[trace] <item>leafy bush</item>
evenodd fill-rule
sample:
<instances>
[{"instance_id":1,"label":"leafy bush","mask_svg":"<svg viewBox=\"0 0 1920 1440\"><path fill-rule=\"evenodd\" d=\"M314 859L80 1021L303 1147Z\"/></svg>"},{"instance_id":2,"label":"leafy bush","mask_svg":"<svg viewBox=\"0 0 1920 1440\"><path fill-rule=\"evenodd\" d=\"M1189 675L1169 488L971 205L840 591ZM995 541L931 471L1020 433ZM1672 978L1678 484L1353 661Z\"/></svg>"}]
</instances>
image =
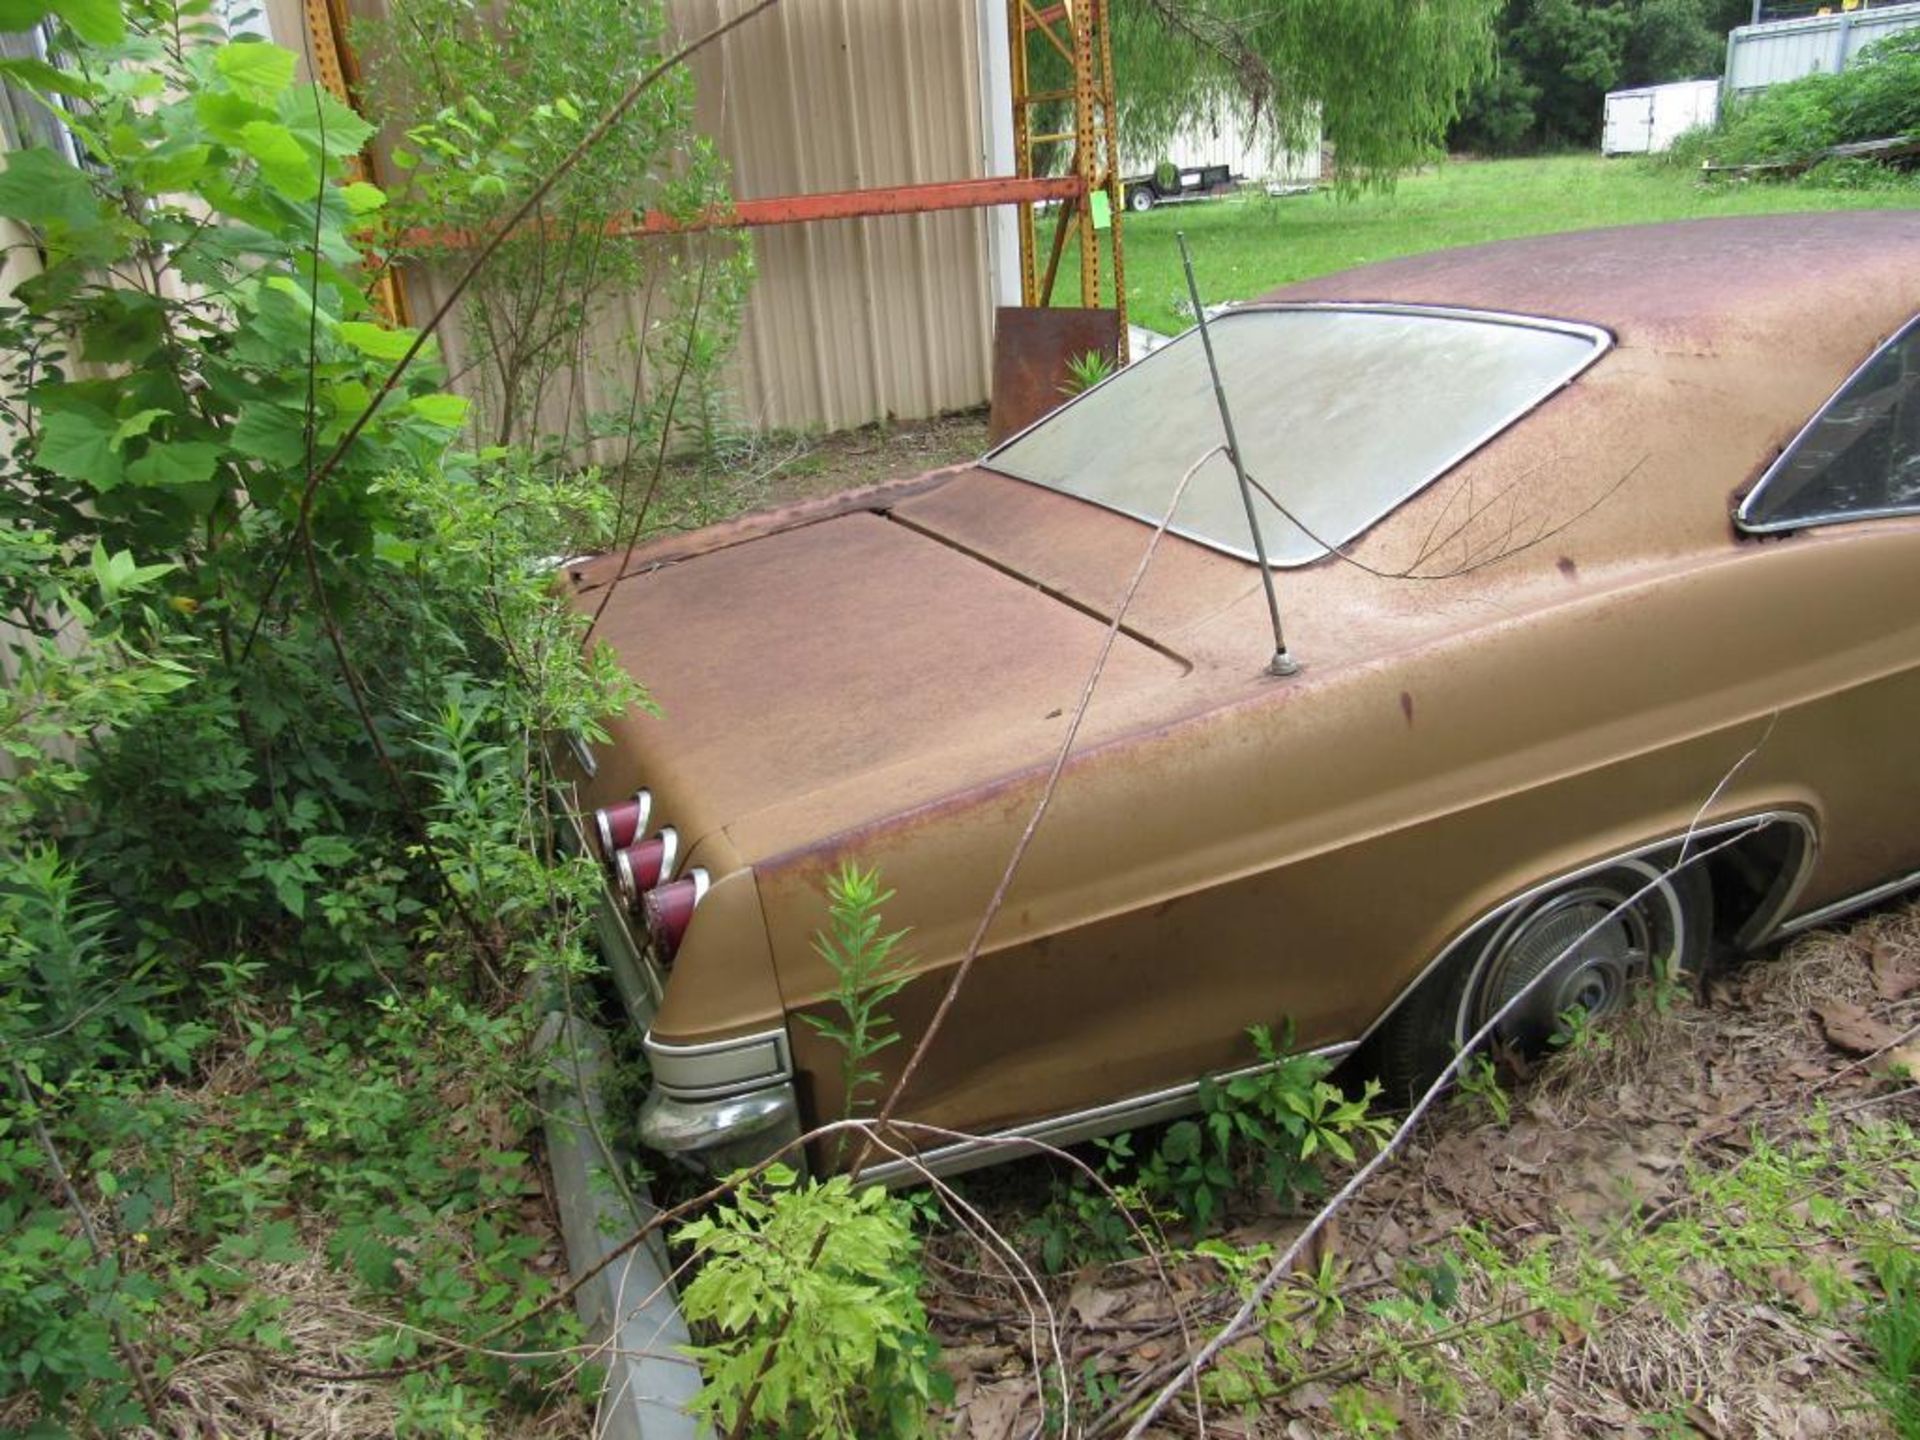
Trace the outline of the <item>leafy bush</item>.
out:
<instances>
[{"instance_id":1,"label":"leafy bush","mask_svg":"<svg viewBox=\"0 0 1920 1440\"><path fill-rule=\"evenodd\" d=\"M426 1334L550 1352L574 1336L528 1229L523 976L539 967L585 968L584 918L601 882L591 861L556 854L547 740L645 700L557 594L544 558L609 544L620 502L600 474L540 449L459 450L468 407L444 389L433 341L391 326L364 293L387 197L348 169L372 127L324 90L295 82L296 56L260 41L227 42L212 0L49 0L15 9L52 27L48 59L0 61L6 81L53 109L87 163L42 146L10 153L0 174L0 215L33 232L42 264L0 307L0 672L0 1019L0 1430L170 1429L154 1408L180 1361L214 1347L290 1348L271 1274L320 1251L367 1311L407 1325L367 1327L353 1361L422 1357L399 1388L402 1433L481 1433L503 1406L540 1405L558 1361L510 1363L470 1349L436 1361ZM563 147L588 123L556 92L543 122ZM628 166L665 168L666 132Z\"/></svg>"},{"instance_id":2,"label":"leafy bush","mask_svg":"<svg viewBox=\"0 0 1920 1440\"><path fill-rule=\"evenodd\" d=\"M1867 46L1847 69L1836 74L1819 73L1770 88L1730 106L1716 126L1700 128L1681 137L1665 155L1669 163L1693 167L1706 163L1733 165L1770 165L1808 162L1830 146L1920 133L1920 33L1905 32ZM1860 163L1829 171L1824 175L1858 189L1866 174Z\"/></svg>"},{"instance_id":3,"label":"leafy bush","mask_svg":"<svg viewBox=\"0 0 1920 1440\"><path fill-rule=\"evenodd\" d=\"M1324 1182L1320 1166L1329 1158L1352 1163L1359 1145L1383 1140L1391 1126L1369 1112L1380 1086L1370 1081L1358 1097L1349 1098L1327 1078L1330 1062L1313 1054L1286 1054L1287 1036L1277 1042L1266 1026L1250 1030L1261 1066L1250 1073L1200 1084L1198 1117L1171 1122L1144 1148L1128 1133L1100 1142L1099 1175L1125 1208L1138 1211L1150 1221L1185 1221L1205 1231L1231 1194L1256 1187L1287 1203L1319 1193ZM1138 1233L1107 1197L1078 1175L1074 1184L1057 1185L1047 1206L1025 1231L1040 1243L1042 1264L1050 1271L1132 1252Z\"/></svg>"},{"instance_id":4,"label":"leafy bush","mask_svg":"<svg viewBox=\"0 0 1920 1440\"><path fill-rule=\"evenodd\" d=\"M797 1184L793 1172L775 1165L707 1215L679 1227L674 1240L691 1247L700 1267L681 1295L688 1320L714 1337L688 1352L702 1365L706 1381L695 1406L724 1433L739 1433L743 1413L748 1424L793 1440L873 1440L930 1435L929 1406L951 1399L951 1385L934 1364L938 1351L918 1295L917 1247L907 1207L876 1186L856 1191L846 1176Z\"/></svg>"}]
</instances>

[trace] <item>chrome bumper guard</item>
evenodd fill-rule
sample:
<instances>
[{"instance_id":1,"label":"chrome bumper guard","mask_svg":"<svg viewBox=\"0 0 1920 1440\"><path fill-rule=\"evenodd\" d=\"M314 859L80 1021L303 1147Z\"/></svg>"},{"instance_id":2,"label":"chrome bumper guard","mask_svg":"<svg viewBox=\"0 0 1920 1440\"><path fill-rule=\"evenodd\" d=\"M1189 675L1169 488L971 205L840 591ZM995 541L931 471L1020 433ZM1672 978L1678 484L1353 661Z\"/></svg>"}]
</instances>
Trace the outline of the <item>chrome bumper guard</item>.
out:
<instances>
[{"instance_id":1,"label":"chrome bumper guard","mask_svg":"<svg viewBox=\"0 0 1920 1440\"><path fill-rule=\"evenodd\" d=\"M646 1038L645 1047L653 1071L654 1087L640 1110L639 1135L646 1146L701 1171L717 1175L757 1163L797 1140L802 1131L785 1030L771 1030L723 1041L683 1046ZM805 1171L805 1155L796 1147L783 1158L793 1169Z\"/></svg>"},{"instance_id":2,"label":"chrome bumper guard","mask_svg":"<svg viewBox=\"0 0 1920 1440\"><path fill-rule=\"evenodd\" d=\"M702 1101L682 1100L656 1088L643 1104L639 1119L639 1135L647 1147L703 1172L717 1176L758 1163L797 1139L801 1133L797 1100L791 1081L746 1094ZM805 1171L805 1155L797 1147L783 1159L793 1169Z\"/></svg>"}]
</instances>

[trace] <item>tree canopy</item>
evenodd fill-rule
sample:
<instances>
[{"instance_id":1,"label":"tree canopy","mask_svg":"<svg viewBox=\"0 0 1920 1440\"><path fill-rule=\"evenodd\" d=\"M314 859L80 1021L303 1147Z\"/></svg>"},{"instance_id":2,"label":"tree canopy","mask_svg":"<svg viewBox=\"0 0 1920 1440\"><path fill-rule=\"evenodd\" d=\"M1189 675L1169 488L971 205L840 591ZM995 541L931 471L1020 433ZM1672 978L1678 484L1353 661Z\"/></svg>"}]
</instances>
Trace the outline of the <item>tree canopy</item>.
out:
<instances>
[{"instance_id":1,"label":"tree canopy","mask_svg":"<svg viewBox=\"0 0 1920 1440\"><path fill-rule=\"evenodd\" d=\"M1120 121L1131 149L1158 149L1193 118L1214 119L1229 111L1257 121L1262 134L1277 144L1297 143L1319 129L1337 148L1344 185L1379 182L1440 152L1446 133L1473 88L1493 73L1501 0L1114 0L1111 18ZM1042 42L1033 49L1036 65L1050 48Z\"/></svg>"},{"instance_id":2,"label":"tree canopy","mask_svg":"<svg viewBox=\"0 0 1920 1440\"><path fill-rule=\"evenodd\" d=\"M1592 146L1598 142L1605 93L1613 89L1719 75L1723 66L1728 30L1750 19L1750 0L1505 0L1498 22L1499 65L1477 85L1450 137L1453 147L1500 153L1564 146Z\"/></svg>"}]
</instances>

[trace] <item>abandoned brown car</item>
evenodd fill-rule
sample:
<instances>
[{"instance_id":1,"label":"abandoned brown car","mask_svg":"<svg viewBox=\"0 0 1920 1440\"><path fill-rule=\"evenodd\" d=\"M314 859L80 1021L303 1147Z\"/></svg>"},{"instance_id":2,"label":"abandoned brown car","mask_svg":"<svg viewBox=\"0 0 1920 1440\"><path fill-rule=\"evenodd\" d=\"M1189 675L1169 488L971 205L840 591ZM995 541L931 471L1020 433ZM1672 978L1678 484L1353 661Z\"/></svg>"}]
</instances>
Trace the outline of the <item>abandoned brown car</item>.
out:
<instances>
[{"instance_id":1,"label":"abandoned brown car","mask_svg":"<svg viewBox=\"0 0 1920 1440\"><path fill-rule=\"evenodd\" d=\"M1061 782L967 984L898 1113L969 1137L924 1142L923 1156L950 1170L1003 1154L977 1137L1081 1138L1178 1113L1203 1077L1256 1063L1249 1025L1289 1026L1295 1046L1335 1054L1360 1046L1401 1086L1438 1069L1459 1041L1547 970L1500 1028L1516 1043L1538 1042L1570 1005L1604 1012L1650 964L1696 965L1712 944L1749 948L1920 879L1920 217L1881 212L1697 222L1516 241L1386 263L1287 288L1211 324L1296 672L1273 674L1274 637L1235 468L1217 452L1195 472L1130 606ZM939 1001L1037 800L1116 608L1187 471L1222 439L1202 346L1192 333L1102 383L977 463L654 542L628 558L597 630L650 687L663 713L622 717L577 775L587 829L619 878L602 927L611 964L653 1061L648 1143L708 1167L738 1163L842 1111L840 1054L810 1026L834 980L810 941L826 919L825 881L845 860L880 869L921 974L888 1005L907 1041L882 1053L890 1081ZM597 607L624 556L569 567L579 605Z\"/></svg>"}]
</instances>

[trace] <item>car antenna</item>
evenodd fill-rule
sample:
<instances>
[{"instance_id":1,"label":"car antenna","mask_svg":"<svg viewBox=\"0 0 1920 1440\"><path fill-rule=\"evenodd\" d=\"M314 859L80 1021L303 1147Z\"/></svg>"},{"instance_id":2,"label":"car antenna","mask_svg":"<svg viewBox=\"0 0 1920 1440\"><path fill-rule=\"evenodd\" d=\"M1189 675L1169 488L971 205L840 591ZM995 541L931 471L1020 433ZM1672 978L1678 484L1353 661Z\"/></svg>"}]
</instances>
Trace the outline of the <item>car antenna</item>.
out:
<instances>
[{"instance_id":1,"label":"car antenna","mask_svg":"<svg viewBox=\"0 0 1920 1440\"><path fill-rule=\"evenodd\" d=\"M1261 529L1256 516L1249 479L1245 469L1211 341L1206 312L1202 303L1184 231L1176 231L1195 319L1200 334L1225 435L1227 451L1232 461L1245 508L1271 619L1275 649L1267 668L1269 674L1286 677L1299 672L1299 664L1290 656L1284 637L1276 591Z\"/></svg>"}]
</instances>

